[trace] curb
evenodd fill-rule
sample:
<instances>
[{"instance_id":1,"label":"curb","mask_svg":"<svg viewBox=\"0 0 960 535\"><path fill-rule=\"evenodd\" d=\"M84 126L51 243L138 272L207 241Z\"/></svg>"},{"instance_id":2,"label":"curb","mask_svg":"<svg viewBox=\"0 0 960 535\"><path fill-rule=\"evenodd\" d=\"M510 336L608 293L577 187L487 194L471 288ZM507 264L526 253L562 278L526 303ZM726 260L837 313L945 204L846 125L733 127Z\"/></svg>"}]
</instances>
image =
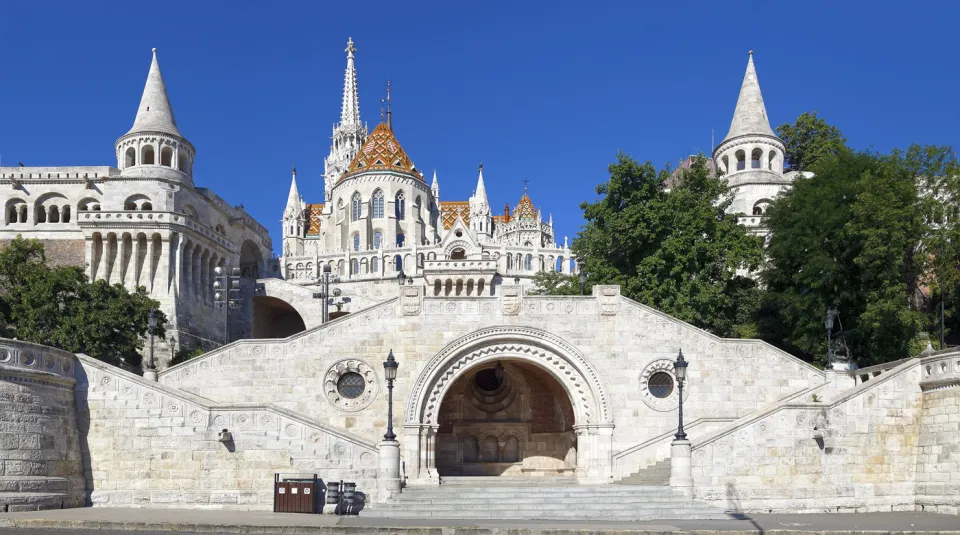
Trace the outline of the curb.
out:
<instances>
[{"instance_id":1,"label":"curb","mask_svg":"<svg viewBox=\"0 0 960 535\"><path fill-rule=\"evenodd\" d=\"M668 531L645 529L619 529L606 527L598 529L583 529L511 528L504 527L486 528L474 526L440 527L330 526L268 526L217 524L125 522L75 520L20 519L0 518L0 528L136 531L185 532L210 533L290 535L355 535L371 533L383 535L582 535L602 533L614 533L624 535L666 535L670 534L689 535L914 535L924 533L940 535L960 535L960 531L947 531L829 530L800 530L790 529L768 530L713 530L709 529Z\"/></svg>"}]
</instances>

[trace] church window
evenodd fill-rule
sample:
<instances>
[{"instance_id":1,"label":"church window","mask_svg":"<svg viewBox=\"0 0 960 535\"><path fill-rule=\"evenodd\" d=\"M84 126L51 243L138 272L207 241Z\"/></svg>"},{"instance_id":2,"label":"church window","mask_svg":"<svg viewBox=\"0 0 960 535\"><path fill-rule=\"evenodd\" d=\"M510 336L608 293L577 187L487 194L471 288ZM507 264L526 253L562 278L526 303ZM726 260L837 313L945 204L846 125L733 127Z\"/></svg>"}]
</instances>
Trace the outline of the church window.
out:
<instances>
[{"instance_id":1,"label":"church window","mask_svg":"<svg viewBox=\"0 0 960 535\"><path fill-rule=\"evenodd\" d=\"M403 264L402 257L399 255L395 255L394 262L395 271L400 272L403 270Z\"/></svg>"},{"instance_id":2,"label":"church window","mask_svg":"<svg viewBox=\"0 0 960 535\"><path fill-rule=\"evenodd\" d=\"M511 268L512 270L512 255L508 254L506 256L506 269L510 270Z\"/></svg>"},{"instance_id":3,"label":"church window","mask_svg":"<svg viewBox=\"0 0 960 535\"><path fill-rule=\"evenodd\" d=\"M528 254L525 258L524 267L525 270L530 271L532 270L532 255Z\"/></svg>"},{"instance_id":4,"label":"church window","mask_svg":"<svg viewBox=\"0 0 960 535\"><path fill-rule=\"evenodd\" d=\"M661 371L652 374L648 379L647 384L647 388L652 395L657 398L666 398L673 392L674 386L674 381L673 376L666 372Z\"/></svg>"},{"instance_id":5,"label":"church window","mask_svg":"<svg viewBox=\"0 0 960 535\"><path fill-rule=\"evenodd\" d=\"M375 231L373 238L373 249L380 249L382 245L383 235L381 231Z\"/></svg>"},{"instance_id":6,"label":"church window","mask_svg":"<svg viewBox=\"0 0 960 535\"><path fill-rule=\"evenodd\" d=\"M403 247L404 243L405 237L402 233L398 233L396 239L396 245L399 247Z\"/></svg>"},{"instance_id":7,"label":"church window","mask_svg":"<svg viewBox=\"0 0 960 535\"><path fill-rule=\"evenodd\" d=\"M372 198L372 202L373 218L384 218L384 195L382 191L378 189L374 193Z\"/></svg>"},{"instance_id":8,"label":"church window","mask_svg":"<svg viewBox=\"0 0 960 535\"><path fill-rule=\"evenodd\" d=\"M359 397L364 393L365 387L365 380L359 373L353 372L348 372L340 376L337 383L338 394L347 399L354 399Z\"/></svg>"},{"instance_id":9,"label":"church window","mask_svg":"<svg viewBox=\"0 0 960 535\"><path fill-rule=\"evenodd\" d=\"M405 197L402 191L397 194L395 201L395 214L397 220L405 220Z\"/></svg>"},{"instance_id":10,"label":"church window","mask_svg":"<svg viewBox=\"0 0 960 535\"><path fill-rule=\"evenodd\" d=\"M360 273L360 269L359 260L357 259L353 259L351 265L352 275L356 275Z\"/></svg>"},{"instance_id":11,"label":"church window","mask_svg":"<svg viewBox=\"0 0 960 535\"><path fill-rule=\"evenodd\" d=\"M359 192L355 192L352 198L352 221L359 221L361 217L361 213L362 205L361 196Z\"/></svg>"},{"instance_id":12,"label":"church window","mask_svg":"<svg viewBox=\"0 0 960 535\"><path fill-rule=\"evenodd\" d=\"M353 236L353 245L354 251L359 251L360 249L360 238L359 233L354 233Z\"/></svg>"},{"instance_id":13,"label":"church window","mask_svg":"<svg viewBox=\"0 0 960 535\"><path fill-rule=\"evenodd\" d=\"M379 258L374 256L371 260L371 272L375 274L378 274L380 270L379 265Z\"/></svg>"}]
</instances>

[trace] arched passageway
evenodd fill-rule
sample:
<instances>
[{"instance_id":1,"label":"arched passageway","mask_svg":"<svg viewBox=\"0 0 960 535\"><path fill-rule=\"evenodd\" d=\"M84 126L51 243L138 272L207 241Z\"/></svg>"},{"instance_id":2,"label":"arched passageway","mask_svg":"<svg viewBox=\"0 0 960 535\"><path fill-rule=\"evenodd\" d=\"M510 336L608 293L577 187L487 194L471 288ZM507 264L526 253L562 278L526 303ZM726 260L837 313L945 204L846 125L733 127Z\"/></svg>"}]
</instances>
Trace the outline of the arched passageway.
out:
<instances>
[{"instance_id":1,"label":"arched passageway","mask_svg":"<svg viewBox=\"0 0 960 535\"><path fill-rule=\"evenodd\" d=\"M505 360L473 368L455 382L445 396L440 407L436 444L436 466L440 476L502 475L511 476L543 476L574 475L576 466L576 435L573 429L574 415L572 406L566 392L553 376L538 366L522 361Z\"/></svg>"},{"instance_id":2,"label":"arched passageway","mask_svg":"<svg viewBox=\"0 0 960 535\"><path fill-rule=\"evenodd\" d=\"M300 314L288 303L275 297L263 296L254 296L252 300L253 304L253 321L252 338L284 338L306 330L304 321Z\"/></svg>"}]
</instances>

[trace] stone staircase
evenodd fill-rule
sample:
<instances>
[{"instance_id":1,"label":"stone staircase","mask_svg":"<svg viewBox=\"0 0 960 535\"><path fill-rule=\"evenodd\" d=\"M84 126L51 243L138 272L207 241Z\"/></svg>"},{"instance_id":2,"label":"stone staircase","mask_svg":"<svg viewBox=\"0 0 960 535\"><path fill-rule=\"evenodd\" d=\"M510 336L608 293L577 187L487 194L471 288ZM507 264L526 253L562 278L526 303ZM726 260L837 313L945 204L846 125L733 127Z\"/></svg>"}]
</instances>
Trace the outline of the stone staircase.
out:
<instances>
[{"instance_id":1,"label":"stone staircase","mask_svg":"<svg viewBox=\"0 0 960 535\"><path fill-rule=\"evenodd\" d=\"M671 460L667 458L656 463L648 467L623 478L616 483L618 484L629 485L652 486L664 486L669 485L669 481L671 474Z\"/></svg>"},{"instance_id":2,"label":"stone staircase","mask_svg":"<svg viewBox=\"0 0 960 535\"><path fill-rule=\"evenodd\" d=\"M723 519L732 518L721 509L693 500L687 495L664 486L619 485L577 485L572 478L554 477L446 477L440 486L411 486L404 488L401 494L385 504L369 504L359 514L365 517L406 518L481 519L612 521L626 521L684 519Z\"/></svg>"},{"instance_id":3,"label":"stone staircase","mask_svg":"<svg viewBox=\"0 0 960 535\"><path fill-rule=\"evenodd\" d=\"M0 476L0 512L9 512L32 511L63 508L68 498L69 479L60 477L26 476Z\"/></svg>"}]
</instances>

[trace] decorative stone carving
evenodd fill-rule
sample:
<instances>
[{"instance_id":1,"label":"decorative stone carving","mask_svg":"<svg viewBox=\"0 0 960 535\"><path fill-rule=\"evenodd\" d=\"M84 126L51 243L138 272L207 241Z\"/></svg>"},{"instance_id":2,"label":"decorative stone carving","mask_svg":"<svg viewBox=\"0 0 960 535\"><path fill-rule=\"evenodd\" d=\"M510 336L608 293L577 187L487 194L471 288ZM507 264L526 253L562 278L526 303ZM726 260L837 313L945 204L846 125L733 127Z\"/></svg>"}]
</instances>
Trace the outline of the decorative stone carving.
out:
<instances>
[{"instance_id":1,"label":"decorative stone carving","mask_svg":"<svg viewBox=\"0 0 960 535\"><path fill-rule=\"evenodd\" d=\"M501 286L501 301L502 311L504 315L518 315L521 309L521 288L518 286Z\"/></svg>"},{"instance_id":2,"label":"decorative stone carving","mask_svg":"<svg viewBox=\"0 0 960 535\"><path fill-rule=\"evenodd\" d=\"M600 314L610 316L615 315L619 312L620 304L619 294L620 290L619 286L611 285L599 285L597 288L599 304Z\"/></svg>"},{"instance_id":3,"label":"decorative stone carving","mask_svg":"<svg viewBox=\"0 0 960 535\"><path fill-rule=\"evenodd\" d=\"M379 391L379 381L374 369L364 361L357 359L344 359L333 364L327 371L324 378L324 391L326 399L338 410L349 412L359 411L369 406L376 397ZM363 393L354 398L347 398L341 395L338 388L338 383L343 374L356 373L364 378L365 386Z\"/></svg>"},{"instance_id":4,"label":"decorative stone carving","mask_svg":"<svg viewBox=\"0 0 960 535\"><path fill-rule=\"evenodd\" d=\"M639 387L641 398L647 406L655 410L663 412L677 409L679 404L679 395L674 372L674 361L669 359L657 359L648 363L641 372L639 378ZM652 375L659 372L667 373L673 380L674 386L670 394L665 397L658 397L653 395L649 389L649 380ZM685 386L684 395L689 399L689 382Z\"/></svg>"}]
</instances>

